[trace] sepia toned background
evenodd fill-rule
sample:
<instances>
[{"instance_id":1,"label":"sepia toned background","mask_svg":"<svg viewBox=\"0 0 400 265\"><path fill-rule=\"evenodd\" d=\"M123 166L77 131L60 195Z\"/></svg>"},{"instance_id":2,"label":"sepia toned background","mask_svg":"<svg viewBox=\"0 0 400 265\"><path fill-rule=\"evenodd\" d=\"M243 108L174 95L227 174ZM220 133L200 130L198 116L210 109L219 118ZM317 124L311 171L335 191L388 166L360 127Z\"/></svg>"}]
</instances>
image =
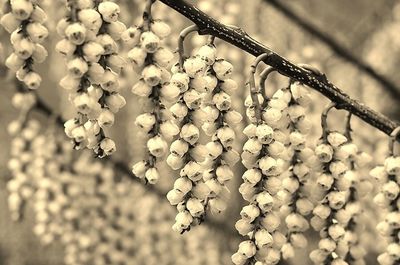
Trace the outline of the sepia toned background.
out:
<instances>
[{"instance_id":1,"label":"sepia toned background","mask_svg":"<svg viewBox=\"0 0 400 265\"><path fill-rule=\"evenodd\" d=\"M326 74L329 80L355 98L395 120L400 121L400 99L365 72L332 49L319 38L307 31L301 25L268 1L254 0L203 0L193 2L203 8L205 12L227 24L234 24L238 25L268 47L294 62L315 65ZM334 1L300 0L296 1L280 0L279 3L338 44L344 50L400 88L400 76L398 72L400 65L400 36L400 5L393 0L374 1L370 0L338 0ZM10 174L7 168L11 138L7 135L6 125L18 115L9 102L14 92L14 85L4 68L0 68L2 72L0 82L0 163L0 265L54 265L63 264L63 250L61 244L55 242L47 246L42 246L31 230L34 224L30 204L27 205L24 219L20 222L12 222L7 207L7 197L6 182ZM126 80L126 88L123 94L127 100L127 106L116 115L116 122L111 133L117 144L118 151L113 155L129 164L142 156L142 142L133 124L134 118L140 111L136 99L130 93L130 88L138 77L132 76ZM54 52L54 47L59 38L54 32L45 45L49 52L49 60L39 68L43 78L42 86L38 92L49 104L66 118L71 117L72 111L69 107L66 93L59 87L58 82L65 70L61 58ZM354 129L357 135L355 141L359 142L362 149L369 152L378 163L385 151L385 138L383 134L359 121L354 121ZM227 211L220 216L209 216L223 226L217 229L234 231L234 223L238 218L243 202L237 188L241 181L240 174L242 168L238 165L236 178L231 185L232 193ZM220 55L240 56L239 65L235 65L235 77L244 89L249 65L253 58L228 45L218 42ZM199 244L216 244L217 250L227 253L228 261L231 250L235 248L234 239L214 231L212 226ZM118 0L124 7L121 19L128 25L134 24L140 16L143 1L135 0ZM178 33L188 22L173 10L163 7L161 3L155 3L162 12L156 13L169 18L174 32ZM310 115L316 126L314 134L316 140L319 134L318 127L320 111L328 101L316 93L312 93L315 101ZM53 32L55 24L64 14L61 1L53 1L47 0L46 5L54 15L48 25ZM160 186L167 191L171 186L175 177L174 173L165 168L164 179ZM8 34L0 28L0 41L3 47L2 64L9 50ZM371 248L368 264L376 264L376 252ZM274 89L285 83L275 77L270 89ZM237 97L237 109L243 109L242 100L247 91ZM339 112L337 117L332 119L332 126L336 126L343 117ZM236 16L228 16L228 8L237 9ZM177 40L171 40L171 48L175 49ZM46 119L42 116L37 116L45 125ZM370 233L372 246L374 233ZM180 240L180 236L173 236L174 240ZM174 220L166 220L171 226ZM166 203L161 206L173 208ZM192 42L196 44L196 36ZM240 150L240 142L236 147ZM232 241L231 245L226 241Z\"/></svg>"}]
</instances>

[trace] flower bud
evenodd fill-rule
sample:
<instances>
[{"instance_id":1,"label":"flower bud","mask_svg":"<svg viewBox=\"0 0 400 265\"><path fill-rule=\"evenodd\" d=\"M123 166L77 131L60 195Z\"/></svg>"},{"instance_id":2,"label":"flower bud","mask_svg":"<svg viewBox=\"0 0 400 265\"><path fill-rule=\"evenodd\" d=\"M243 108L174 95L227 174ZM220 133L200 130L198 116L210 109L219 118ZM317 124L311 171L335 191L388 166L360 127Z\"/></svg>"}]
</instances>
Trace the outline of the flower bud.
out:
<instances>
[{"instance_id":1,"label":"flower bud","mask_svg":"<svg viewBox=\"0 0 400 265\"><path fill-rule=\"evenodd\" d=\"M27 73L24 78L23 81L26 85L28 88L33 90L38 89L40 85L42 80L40 76L40 75L35 72L31 71L32 72Z\"/></svg>"},{"instance_id":2,"label":"flower bud","mask_svg":"<svg viewBox=\"0 0 400 265\"><path fill-rule=\"evenodd\" d=\"M174 185L174 189L175 189L181 192L185 195L186 194L190 191L191 191L192 187L193 187L192 182L191 180L185 177L182 177L175 180Z\"/></svg>"},{"instance_id":3,"label":"flower bud","mask_svg":"<svg viewBox=\"0 0 400 265\"><path fill-rule=\"evenodd\" d=\"M333 156L333 149L330 145L324 144L319 144L315 149L315 153L318 158L321 162L326 163L332 160Z\"/></svg>"},{"instance_id":4,"label":"flower bud","mask_svg":"<svg viewBox=\"0 0 400 265\"><path fill-rule=\"evenodd\" d=\"M218 79L223 80L225 80L231 77L233 71L233 67L232 64L227 61L223 59L220 59L216 60L212 67Z\"/></svg>"},{"instance_id":5,"label":"flower bud","mask_svg":"<svg viewBox=\"0 0 400 265\"><path fill-rule=\"evenodd\" d=\"M139 42L141 36L141 32L139 28L137 27L131 27L129 28L121 34L121 39L131 47L134 46L136 46Z\"/></svg>"},{"instance_id":6,"label":"flower bud","mask_svg":"<svg viewBox=\"0 0 400 265\"><path fill-rule=\"evenodd\" d=\"M116 151L116 149L115 142L109 138L104 138L100 143L100 147L103 151L105 155L110 155Z\"/></svg>"},{"instance_id":7,"label":"flower bud","mask_svg":"<svg viewBox=\"0 0 400 265\"><path fill-rule=\"evenodd\" d=\"M176 205L183 201L184 196L185 194L180 191L176 189L173 189L169 191L166 196L168 201L169 201L171 205Z\"/></svg>"},{"instance_id":8,"label":"flower bud","mask_svg":"<svg viewBox=\"0 0 400 265\"><path fill-rule=\"evenodd\" d=\"M73 23L68 26L67 26L65 30L65 34L69 41L74 44L76 45L80 45L84 43L86 36L86 28L80 23Z\"/></svg>"},{"instance_id":9,"label":"flower bud","mask_svg":"<svg viewBox=\"0 0 400 265\"><path fill-rule=\"evenodd\" d=\"M98 10L101 15L102 15L102 19L106 22L110 22L109 23L117 21L119 16L120 10L119 6L115 3L108 1L104 1L106 2L101 2L98 7Z\"/></svg>"},{"instance_id":10,"label":"flower bud","mask_svg":"<svg viewBox=\"0 0 400 265\"><path fill-rule=\"evenodd\" d=\"M204 74L206 67L206 66L205 62L198 57L191 57L187 59L186 59L183 65L183 67L185 70L185 71L189 76L189 77L193 78Z\"/></svg>"},{"instance_id":11,"label":"flower bud","mask_svg":"<svg viewBox=\"0 0 400 265\"><path fill-rule=\"evenodd\" d=\"M238 253L239 253L249 258L253 257L256 253L256 247L252 241L248 240L246 241L242 241L239 245Z\"/></svg>"},{"instance_id":12,"label":"flower bud","mask_svg":"<svg viewBox=\"0 0 400 265\"><path fill-rule=\"evenodd\" d=\"M147 54L145 50L138 47L135 47L130 50L129 51L127 55L128 60L132 63L135 68L139 68L143 66L146 58L147 56Z\"/></svg>"},{"instance_id":13,"label":"flower bud","mask_svg":"<svg viewBox=\"0 0 400 265\"><path fill-rule=\"evenodd\" d=\"M273 238L271 234L266 230L262 228L258 230L257 230L254 235L255 242L258 248L263 248L263 247L272 245L273 242Z\"/></svg>"},{"instance_id":14,"label":"flower bud","mask_svg":"<svg viewBox=\"0 0 400 265\"><path fill-rule=\"evenodd\" d=\"M392 157L394 156L386 158L386 159L384 163L385 168L387 173L390 175L400 175L400 156L396 157Z\"/></svg>"},{"instance_id":15,"label":"flower bud","mask_svg":"<svg viewBox=\"0 0 400 265\"><path fill-rule=\"evenodd\" d=\"M162 39L170 35L171 31L171 30L168 24L167 24L161 20L153 20L150 26L152 32Z\"/></svg>"},{"instance_id":16,"label":"flower bud","mask_svg":"<svg viewBox=\"0 0 400 265\"><path fill-rule=\"evenodd\" d=\"M153 184L157 183L160 177L158 170L155 168L150 168L146 170L145 175L146 180L151 184Z\"/></svg>"},{"instance_id":17,"label":"flower bud","mask_svg":"<svg viewBox=\"0 0 400 265\"><path fill-rule=\"evenodd\" d=\"M205 212L204 206L199 199L195 198L191 198L187 201L186 206L187 208L190 213L193 217L199 217L204 214L204 210Z\"/></svg>"},{"instance_id":18,"label":"flower bud","mask_svg":"<svg viewBox=\"0 0 400 265\"><path fill-rule=\"evenodd\" d=\"M167 158L166 163L174 170L179 170L177 169L182 168L184 162L183 158L180 157L174 154L170 154Z\"/></svg>"},{"instance_id":19,"label":"flower bud","mask_svg":"<svg viewBox=\"0 0 400 265\"><path fill-rule=\"evenodd\" d=\"M8 33L11 33L17 29L20 25L21 21L16 18L12 13L6 13L5 15L4 13L0 19L0 23Z\"/></svg>"},{"instance_id":20,"label":"flower bud","mask_svg":"<svg viewBox=\"0 0 400 265\"><path fill-rule=\"evenodd\" d=\"M342 134L337 132L333 132L329 134L327 138L329 143L334 147L337 147L343 144L349 140Z\"/></svg>"},{"instance_id":21,"label":"flower bud","mask_svg":"<svg viewBox=\"0 0 400 265\"><path fill-rule=\"evenodd\" d=\"M148 53L152 53L156 52L159 47L160 43L160 41L159 37L152 32L151 31L147 31L142 33L140 38L141 40L141 47Z\"/></svg>"},{"instance_id":22,"label":"flower bud","mask_svg":"<svg viewBox=\"0 0 400 265\"><path fill-rule=\"evenodd\" d=\"M120 94L116 93L111 93L106 99L106 103L110 110L114 113L118 112L119 109L123 107L126 103L125 99Z\"/></svg>"},{"instance_id":23,"label":"flower bud","mask_svg":"<svg viewBox=\"0 0 400 265\"><path fill-rule=\"evenodd\" d=\"M180 135L185 141L192 145L196 143L198 141L200 134L199 129L194 125L189 123L184 125L183 124Z\"/></svg>"},{"instance_id":24,"label":"flower bud","mask_svg":"<svg viewBox=\"0 0 400 265\"><path fill-rule=\"evenodd\" d=\"M161 72L160 68L155 65L152 64L145 67L142 72L142 76L144 80L147 84L151 86L155 86L159 84L161 81Z\"/></svg>"},{"instance_id":25,"label":"flower bud","mask_svg":"<svg viewBox=\"0 0 400 265\"><path fill-rule=\"evenodd\" d=\"M328 190L330 189L334 181L334 179L331 175L325 174L321 174L323 175L318 176L317 181L318 186L322 189L327 191Z\"/></svg>"},{"instance_id":26,"label":"flower bud","mask_svg":"<svg viewBox=\"0 0 400 265\"><path fill-rule=\"evenodd\" d=\"M32 1L20 0L12 0L14 1L10 1L11 7L11 11L14 16L18 19L20 20L24 20L28 19L33 11L34 8L32 3L30 2Z\"/></svg>"},{"instance_id":27,"label":"flower bud","mask_svg":"<svg viewBox=\"0 0 400 265\"><path fill-rule=\"evenodd\" d=\"M132 173L136 176L140 178L144 178L145 176L145 172L147 171L148 167L146 161L143 160L136 163L132 166Z\"/></svg>"},{"instance_id":28,"label":"flower bud","mask_svg":"<svg viewBox=\"0 0 400 265\"><path fill-rule=\"evenodd\" d=\"M170 66L172 59L173 61L174 55L169 49L168 49L164 47L160 47L154 52L153 57L154 60L159 66L166 67Z\"/></svg>"},{"instance_id":29,"label":"flower bud","mask_svg":"<svg viewBox=\"0 0 400 265\"><path fill-rule=\"evenodd\" d=\"M98 119L98 123L101 128L111 127L114 123L114 115L110 110L106 109L102 109L101 113L99 115Z\"/></svg>"},{"instance_id":30,"label":"flower bud","mask_svg":"<svg viewBox=\"0 0 400 265\"><path fill-rule=\"evenodd\" d=\"M328 195L329 206L333 209L335 209L337 210L341 208L345 205L346 201L346 194L345 192L341 192L331 191Z\"/></svg>"},{"instance_id":31,"label":"flower bud","mask_svg":"<svg viewBox=\"0 0 400 265\"><path fill-rule=\"evenodd\" d=\"M163 157L168 149L168 145L167 142L160 136L158 135L154 137L149 139L147 142L147 147L149 151L153 156L158 157Z\"/></svg>"}]
</instances>

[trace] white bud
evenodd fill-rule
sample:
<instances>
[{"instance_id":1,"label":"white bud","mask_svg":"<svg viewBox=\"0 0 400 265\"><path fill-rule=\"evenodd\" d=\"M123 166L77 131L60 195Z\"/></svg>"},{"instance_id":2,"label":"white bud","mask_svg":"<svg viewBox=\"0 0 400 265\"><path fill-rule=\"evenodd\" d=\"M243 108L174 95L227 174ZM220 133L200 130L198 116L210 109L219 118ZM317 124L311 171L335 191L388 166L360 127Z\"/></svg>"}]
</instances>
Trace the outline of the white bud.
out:
<instances>
[{"instance_id":1,"label":"white bud","mask_svg":"<svg viewBox=\"0 0 400 265\"><path fill-rule=\"evenodd\" d=\"M218 79L223 80L229 79L231 76L233 71L233 67L232 64L227 61L223 59L220 59L216 60L212 67Z\"/></svg>"},{"instance_id":2,"label":"white bud","mask_svg":"<svg viewBox=\"0 0 400 265\"><path fill-rule=\"evenodd\" d=\"M242 218L250 222L253 222L256 218L260 216L260 210L256 205L250 204L251 205L244 206L241 211L240 214Z\"/></svg>"},{"instance_id":3,"label":"white bud","mask_svg":"<svg viewBox=\"0 0 400 265\"><path fill-rule=\"evenodd\" d=\"M184 162L183 158L180 157L174 154L170 154L167 158L166 163L174 170L179 170L177 169L182 168Z\"/></svg>"},{"instance_id":4,"label":"white bud","mask_svg":"<svg viewBox=\"0 0 400 265\"><path fill-rule=\"evenodd\" d=\"M81 78L88 70L88 65L86 62L86 61L79 57L76 57L76 58L68 62L67 67L69 73L72 77L77 78Z\"/></svg>"},{"instance_id":5,"label":"white bud","mask_svg":"<svg viewBox=\"0 0 400 265\"><path fill-rule=\"evenodd\" d=\"M327 140L328 138L328 142L334 147L337 147L347 142L349 140L342 134L337 132L333 132L329 134Z\"/></svg>"},{"instance_id":6,"label":"white bud","mask_svg":"<svg viewBox=\"0 0 400 265\"><path fill-rule=\"evenodd\" d=\"M100 34L99 36L98 34L94 40L102 46L104 50L104 55L108 55L111 54L116 53L118 49L118 45L117 44L112 37L108 34Z\"/></svg>"},{"instance_id":7,"label":"white bud","mask_svg":"<svg viewBox=\"0 0 400 265\"><path fill-rule=\"evenodd\" d=\"M155 168L149 168L145 173L145 177L147 181L151 184L153 184L157 183L160 177L158 170Z\"/></svg>"},{"instance_id":8,"label":"white bud","mask_svg":"<svg viewBox=\"0 0 400 265\"><path fill-rule=\"evenodd\" d=\"M214 64L216 57L216 50L215 46L211 44L207 44L202 46L198 49L197 54L200 58L206 62L206 64L210 66Z\"/></svg>"},{"instance_id":9,"label":"white bud","mask_svg":"<svg viewBox=\"0 0 400 265\"><path fill-rule=\"evenodd\" d=\"M98 7L98 10L101 15L102 15L102 19L106 22L114 22L118 20L118 15L119 17L120 10L119 6L115 3L108 1L104 1L106 2L101 2Z\"/></svg>"},{"instance_id":10,"label":"white bud","mask_svg":"<svg viewBox=\"0 0 400 265\"><path fill-rule=\"evenodd\" d=\"M184 196L185 194L179 190L175 189L173 189L169 191L166 196L171 205L176 205L183 201Z\"/></svg>"},{"instance_id":11,"label":"white bud","mask_svg":"<svg viewBox=\"0 0 400 265\"><path fill-rule=\"evenodd\" d=\"M199 199L195 198L191 198L187 201L186 206L187 208L190 213L193 217L199 217L204 214L204 210L205 212L204 206Z\"/></svg>"},{"instance_id":12,"label":"white bud","mask_svg":"<svg viewBox=\"0 0 400 265\"><path fill-rule=\"evenodd\" d=\"M33 90L38 89L40 85L42 80L40 76L40 75L35 72L31 71L32 72L27 73L24 78L23 81L26 85L28 88Z\"/></svg>"},{"instance_id":13,"label":"white bud","mask_svg":"<svg viewBox=\"0 0 400 265\"><path fill-rule=\"evenodd\" d=\"M35 22L33 23L29 23L26 28L28 34L32 42L33 41L35 43L42 43L47 37L49 33L46 27L45 27L40 23Z\"/></svg>"},{"instance_id":14,"label":"white bud","mask_svg":"<svg viewBox=\"0 0 400 265\"><path fill-rule=\"evenodd\" d=\"M142 33L140 38L141 42L141 47L148 53L152 53L156 52L160 44L160 40L159 37L152 32L151 31L147 31Z\"/></svg>"},{"instance_id":15,"label":"white bud","mask_svg":"<svg viewBox=\"0 0 400 265\"><path fill-rule=\"evenodd\" d=\"M256 247L252 241L248 240L246 241L242 241L239 245L238 253L239 253L249 258L253 257L256 253Z\"/></svg>"},{"instance_id":16,"label":"white bud","mask_svg":"<svg viewBox=\"0 0 400 265\"><path fill-rule=\"evenodd\" d=\"M161 20L153 20L150 26L151 31L155 34L160 38L162 39L170 35L171 31L171 30L168 24L167 24Z\"/></svg>"},{"instance_id":17,"label":"white bud","mask_svg":"<svg viewBox=\"0 0 400 265\"><path fill-rule=\"evenodd\" d=\"M71 57L73 54L76 48L76 45L71 42L70 41L66 39L63 39L58 42L57 43L55 48L57 52L58 52L64 56L69 57Z\"/></svg>"},{"instance_id":18,"label":"white bud","mask_svg":"<svg viewBox=\"0 0 400 265\"><path fill-rule=\"evenodd\" d=\"M114 115L110 110L106 109L102 109L102 110L99 115L98 120L98 122L99 126L103 128L110 127L114 124Z\"/></svg>"},{"instance_id":19,"label":"white bud","mask_svg":"<svg viewBox=\"0 0 400 265\"><path fill-rule=\"evenodd\" d=\"M103 151L105 155L110 155L116 151L116 147L114 141L109 138L104 138L100 143L100 147Z\"/></svg>"},{"instance_id":20,"label":"white bud","mask_svg":"<svg viewBox=\"0 0 400 265\"><path fill-rule=\"evenodd\" d=\"M160 68L155 65L152 64L145 67L142 72L142 76L144 80L147 84L151 86L155 86L159 84L161 81L161 72Z\"/></svg>"},{"instance_id":21,"label":"white bud","mask_svg":"<svg viewBox=\"0 0 400 265\"><path fill-rule=\"evenodd\" d=\"M202 75L203 75L206 69L206 65L205 62L198 57L191 57L187 59L186 59L183 65L183 69L184 68L186 73L192 78Z\"/></svg>"},{"instance_id":22,"label":"white bud","mask_svg":"<svg viewBox=\"0 0 400 265\"><path fill-rule=\"evenodd\" d=\"M227 181L231 180L233 177L233 172L229 166L227 165L221 165L216 169L216 173L217 179L221 184L225 183Z\"/></svg>"},{"instance_id":23,"label":"white bud","mask_svg":"<svg viewBox=\"0 0 400 265\"><path fill-rule=\"evenodd\" d=\"M333 149L330 145L324 144L319 144L315 149L315 153L318 158L321 162L326 163L332 160L333 156Z\"/></svg>"},{"instance_id":24,"label":"white bud","mask_svg":"<svg viewBox=\"0 0 400 265\"><path fill-rule=\"evenodd\" d=\"M126 102L124 98L120 94L116 93L113 93L106 98L106 103L110 110L114 113L118 112L118 110L124 106L125 106Z\"/></svg>"},{"instance_id":25,"label":"white bud","mask_svg":"<svg viewBox=\"0 0 400 265\"><path fill-rule=\"evenodd\" d=\"M176 103L169 108L171 109L169 109L174 117L175 118L179 120L183 119L187 114L188 113L188 109L186 105L179 102Z\"/></svg>"},{"instance_id":26,"label":"white bud","mask_svg":"<svg viewBox=\"0 0 400 265\"><path fill-rule=\"evenodd\" d=\"M280 217L276 214L272 212L273 213L269 213L264 216L261 221L261 225L270 233L274 231L279 227L280 223Z\"/></svg>"},{"instance_id":27,"label":"white bud","mask_svg":"<svg viewBox=\"0 0 400 265\"><path fill-rule=\"evenodd\" d=\"M329 206L332 208L337 210L341 208L345 205L346 201L346 193L344 192L331 191L328 195Z\"/></svg>"},{"instance_id":28,"label":"white bud","mask_svg":"<svg viewBox=\"0 0 400 265\"><path fill-rule=\"evenodd\" d=\"M14 16L18 19L20 20L24 20L28 19L33 11L34 8L32 3L30 2L32 1L20 0L14 0L10 2L11 6L11 11Z\"/></svg>"},{"instance_id":29,"label":"white bud","mask_svg":"<svg viewBox=\"0 0 400 265\"><path fill-rule=\"evenodd\" d=\"M331 187L334 181L334 177L333 179L332 175L326 174L321 174L317 179L317 183L320 188L324 190L329 190Z\"/></svg>"},{"instance_id":30,"label":"white bud","mask_svg":"<svg viewBox=\"0 0 400 265\"><path fill-rule=\"evenodd\" d=\"M108 24L107 31L110 36L115 40L117 41L121 39L121 37L122 33L126 31L126 28L125 24L119 21L115 21Z\"/></svg>"},{"instance_id":31,"label":"white bud","mask_svg":"<svg viewBox=\"0 0 400 265\"><path fill-rule=\"evenodd\" d=\"M183 96L183 101L185 102L189 109L195 109L199 108L201 104L202 96L199 92L193 89L190 89L184 93Z\"/></svg>"},{"instance_id":32,"label":"white bud","mask_svg":"<svg viewBox=\"0 0 400 265\"><path fill-rule=\"evenodd\" d=\"M159 65L163 67L169 67L174 57L174 54L168 49L164 47L160 47L154 52L153 57L154 61Z\"/></svg>"},{"instance_id":33,"label":"white bud","mask_svg":"<svg viewBox=\"0 0 400 265\"><path fill-rule=\"evenodd\" d=\"M140 29L137 27L131 27L129 28L121 34L121 39L131 47L136 45L138 44L140 39L141 33Z\"/></svg>"},{"instance_id":34,"label":"white bud","mask_svg":"<svg viewBox=\"0 0 400 265\"><path fill-rule=\"evenodd\" d=\"M0 23L5 29L8 33L11 33L17 29L20 25L21 21L16 18L12 13L7 13L3 15L2 16L0 19Z\"/></svg>"},{"instance_id":35,"label":"white bud","mask_svg":"<svg viewBox=\"0 0 400 265\"><path fill-rule=\"evenodd\" d=\"M213 102L217 108L221 111L225 111L230 109L231 107L231 98L227 93L223 92L219 92L219 93L214 94L213 98Z\"/></svg>"},{"instance_id":36,"label":"white bud","mask_svg":"<svg viewBox=\"0 0 400 265\"><path fill-rule=\"evenodd\" d=\"M72 43L76 45L80 45L84 43L86 36L86 29L83 24L79 23L73 23L69 25L68 25L65 30L65 34L69 41Z\"/></svg>"},{"instance_id":37,"label":"white bud","mask_svg":"<svg viewBox=\"0 0 400 265\"><path fill-rule=\"evenodd\" d=\"M192 145L196 143L198 141L200 134L199 129L193 124L188 123L188 124L183 125L180 135L183 139Z\"/></svg>"},{"instance_id":38,"label":"white bud","mask_svg":"<svg viewBox=\"0 0 400 265\"><path fill-rule=\"evenodd\" d=\"M396 157L392 157L394 156L386 158L384 164L386 171L389 175L400 175L400 156Z\"/></svg>"}]
</instances>

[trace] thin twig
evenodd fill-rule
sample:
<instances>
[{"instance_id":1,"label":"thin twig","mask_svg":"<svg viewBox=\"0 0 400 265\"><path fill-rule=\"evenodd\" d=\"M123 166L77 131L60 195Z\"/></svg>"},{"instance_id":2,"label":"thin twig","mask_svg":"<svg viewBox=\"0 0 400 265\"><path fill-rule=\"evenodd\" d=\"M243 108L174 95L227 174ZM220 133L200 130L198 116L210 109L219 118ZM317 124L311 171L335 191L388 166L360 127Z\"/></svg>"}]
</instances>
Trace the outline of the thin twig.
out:
<instances>
[{"instance_id":1,"label":"thin twig","mask_svg":"<svg viewBox=\"0 0 400 265\"><path fill-rule=\"evenodd\" d=\"M178 43L179 64L179 66L182 70L183 68L184 60L186 59L184 53L184 41L185 39L190 33L198 31L198 29L197 25L192 25L182 30L179 36Z\"/></svg>"},{"instance_id":2,"label":"thin twig","mask_svg":"<svg viewBox=\"0 0 400 265\"><path fill-rule=\"evenodd\" d=\"M327 121L328 115L331 110L332 109L336 107L336 103L334 102L330 102L324 109L321 115L321 120L322 136L322 140L323 138L324 142L327 142L327 135L328 137L330 130L329 132Z\"/></svg>"},{"instance_id":3,"label":"thin twig","mask_svg":"<svg viewBox=\"0 0 400 265\"><path fill-rule=\"evenodd\" d=\"M279 73L308 86L317 91L335 103L337 109L344 109L350 112L372 126L380 130L388 135L399 125L382 114L371 109L358 101L351 98L337 87L328 81L325 75L317 75L300 67L274 52L269 48L250 37L244 30L234 29L219 22L198 9L193 5L184 0L159 0L189 19L199 27L199 34L206 35L213 35L255 56L267 53L271 54L263 61L267 64L277 69ZM400 140L399 135L396 140Z\"/></svg>"}]
</instances>

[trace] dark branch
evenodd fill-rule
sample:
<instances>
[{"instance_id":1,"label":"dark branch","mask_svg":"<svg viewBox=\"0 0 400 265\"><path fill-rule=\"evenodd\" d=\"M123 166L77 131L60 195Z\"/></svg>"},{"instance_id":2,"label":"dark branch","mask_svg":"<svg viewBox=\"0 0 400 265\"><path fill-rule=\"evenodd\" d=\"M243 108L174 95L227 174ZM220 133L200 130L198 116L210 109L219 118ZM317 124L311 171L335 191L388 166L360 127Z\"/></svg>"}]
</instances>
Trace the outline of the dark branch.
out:
<instances>
[{"instance_id":1,"label":"dark branch","mask_svg":"<svg viewBox=\"0 0 400 265\"><path fill-rule=\"evenodd\" d=\"M281 74L298 81L316 90L332 101L336 103L336 108L346 110L357 116L367 123L387 134L390 135L395 128L399 126L396 122L392 121L381 113L375 111L361 103L351 98L337 87L328 81L324 75L318 76L298 66L279 55L275 53L270 49L252 38L242 30L235 29L222 24L209 16L191 4L184 0L159 0L174 9L190 20L199 27L199 34L208 35L212 35L221 39L255 56L266 53L271 54L263 61L267 64L275 68ZM400 136L396 139L400 140Z\"/></svg>"},{"instance_id":2,"label":"dark branch","mask_svg":"<svg viewBox=\"0 0 400 265\"><path fill-rule=\"evenodd\" d=\"M268 3L280 12L297 25L318 39L326 45L332 50L340 57L356 66L359 69L374 79L382 85L390 94L396 98L400 99L400 88L398 87L391 81L384 76L379 73L374 69L370 66L362 61L341 45L331 36L323 32L302 18L280 1L274 0L264 0L264 2Z\"/></svg>"}]
</instances>

